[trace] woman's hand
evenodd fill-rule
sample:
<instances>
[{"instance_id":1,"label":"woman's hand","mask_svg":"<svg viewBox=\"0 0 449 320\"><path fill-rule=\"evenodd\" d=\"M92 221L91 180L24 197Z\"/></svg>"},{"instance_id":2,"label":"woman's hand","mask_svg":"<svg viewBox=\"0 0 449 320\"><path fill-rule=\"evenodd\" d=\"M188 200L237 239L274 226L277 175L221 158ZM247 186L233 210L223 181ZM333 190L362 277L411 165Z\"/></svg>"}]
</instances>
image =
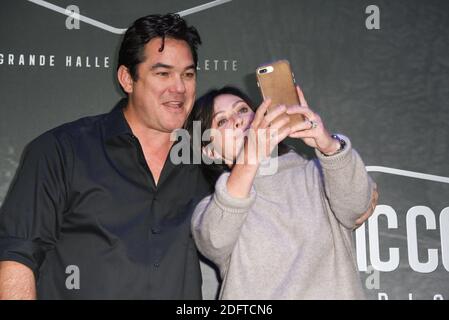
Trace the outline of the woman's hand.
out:
<instances>
[{"instance_id":1,"label":"woman's hand","mask_svg":"<svg viewBox=\"0 0 449 320\"><path fill-rule=\"evenodd\" d=\"M313 112L309 107L302 91L299 86L296 87L300 102L301 105L290 106L287 110L287 114L301 114L307 119L303 122L292 126L289 137L296 138L300 138L309 146L317 149L322 153L328 155L333 155L340 147L340 142L332 138L330 134L325 127L319 115Z\"/></svg>"},{"instance_id":2,"label":"woman's hand","mask_svg":"<svg viewBox=\"0 0 449 320\"><path fill-rule=\"evenodd\" d=\"M289 121L289 117L285 114L286 110L286 106L278 106L267 112L271 102L269 98L259 106L245 138L244 146L237 158L227 182L227 190L231 196L239 198L247 198L249 194L260 163L266 158L269 157L275 146L289 135L290 129L288 125Z\"/></svg>"},{"instance_id":3,"label":"woman's hand","mask_svg":"<svg viewBox=\"0 0 449 320\"><path fill-rule=\"evenodd\" d=\"M291 130L287 124L289 123L289 118L285 113L287 109L285 105L280 105L273 108L268 112L268 109L271 103L271 99L267 99L261 104L257 110L253 121L249 129L245 143L244 149L245 159L245 163L254 165L258 165L261 161L269 156L277 145L290 134Z\"/></svg>"}]
</instances>

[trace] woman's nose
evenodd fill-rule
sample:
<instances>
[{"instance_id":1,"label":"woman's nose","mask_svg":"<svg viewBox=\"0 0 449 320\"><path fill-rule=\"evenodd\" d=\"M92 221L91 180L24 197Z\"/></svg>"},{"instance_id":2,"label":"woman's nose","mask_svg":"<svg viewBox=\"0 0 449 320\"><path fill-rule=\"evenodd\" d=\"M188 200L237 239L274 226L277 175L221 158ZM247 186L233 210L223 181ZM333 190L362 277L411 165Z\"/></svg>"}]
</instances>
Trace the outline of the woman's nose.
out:
<instances>
[{"instance_id":1,"label":"woman's nose","mask_svg":"<svg viewBox=\"0 0 449 320\"><path fill-rule=\"evenodd\" d=\"M243 117L238 116L240 115L235 115L234 118L234 127L237 129L242 127L243 123Z\"/></svg>"}]
</instances>

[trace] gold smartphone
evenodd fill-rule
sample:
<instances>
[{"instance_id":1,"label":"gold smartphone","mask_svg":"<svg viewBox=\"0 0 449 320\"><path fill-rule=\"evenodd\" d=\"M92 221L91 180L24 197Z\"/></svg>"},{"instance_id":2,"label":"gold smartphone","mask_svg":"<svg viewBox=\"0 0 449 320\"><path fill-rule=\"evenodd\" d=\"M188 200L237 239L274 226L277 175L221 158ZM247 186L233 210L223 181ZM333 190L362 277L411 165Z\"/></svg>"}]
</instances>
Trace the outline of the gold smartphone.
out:
<instances>
[{"instance_id":1,"label":"gold smartphone","mask_svg":"<svg viewBox=\"0 0 449 320\"><path fill-rule=\"evenodd\" d=\"M283 104L287 106L300 105L300 103L296 88L294 75L291 69L290 64L287 60L280 60L260 66L256 70L257 83L262 95L263 99L271 98L272 102L270 108ZM289 115L290 119L290 126L305 120L303 116L299 114Z\"/></svg>"}]
</instances>

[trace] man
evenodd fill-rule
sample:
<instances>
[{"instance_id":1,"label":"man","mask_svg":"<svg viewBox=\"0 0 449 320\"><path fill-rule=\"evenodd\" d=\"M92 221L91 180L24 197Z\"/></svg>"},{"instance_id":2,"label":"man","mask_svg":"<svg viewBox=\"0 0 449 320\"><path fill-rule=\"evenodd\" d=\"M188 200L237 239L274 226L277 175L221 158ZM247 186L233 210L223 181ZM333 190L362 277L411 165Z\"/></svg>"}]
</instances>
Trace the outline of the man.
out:
<instances>
[{"instance_id":1,"label":"man","mask_svg":"<svg viewBox=\"0 0 449 320\"><path fill-rule=\"evenodd\" d=\"M0 299L201 299L201 276L197 252L190 234L191 213L197 202L210 192L198 166L174 165L170 160L169 154L173 144L169 137L173 130L181 128L194 103L196 84L197 47L201 42L198 32L176 14L146 16L139 19L127 30L120 49L117 75L119 83L128 97L125 107L118 105L110 113L81 119L58 127L45 133L30 143L24 152L22 161L0 213Z\"/></svg>"}]
</instances>

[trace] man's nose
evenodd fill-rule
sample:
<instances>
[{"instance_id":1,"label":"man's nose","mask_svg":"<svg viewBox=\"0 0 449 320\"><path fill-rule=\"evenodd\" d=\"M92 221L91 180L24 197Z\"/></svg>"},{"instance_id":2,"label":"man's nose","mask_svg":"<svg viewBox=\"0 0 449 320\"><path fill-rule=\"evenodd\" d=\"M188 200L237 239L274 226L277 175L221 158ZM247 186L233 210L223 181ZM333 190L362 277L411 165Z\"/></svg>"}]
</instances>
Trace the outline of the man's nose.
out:
<instances>
[{"instance_id":1,"label":"man's nose","mask_svg":"<svg viewBox=\"0 0 449 320\"><path fill-rule=\"evenodd\" d=\"M172 92L181 93L185 93L186 89L186 87L184 81L180 75L176 75L178 76L175 76L172 84L170 89L171 89Z\"/></svg>"}]
</instances>

